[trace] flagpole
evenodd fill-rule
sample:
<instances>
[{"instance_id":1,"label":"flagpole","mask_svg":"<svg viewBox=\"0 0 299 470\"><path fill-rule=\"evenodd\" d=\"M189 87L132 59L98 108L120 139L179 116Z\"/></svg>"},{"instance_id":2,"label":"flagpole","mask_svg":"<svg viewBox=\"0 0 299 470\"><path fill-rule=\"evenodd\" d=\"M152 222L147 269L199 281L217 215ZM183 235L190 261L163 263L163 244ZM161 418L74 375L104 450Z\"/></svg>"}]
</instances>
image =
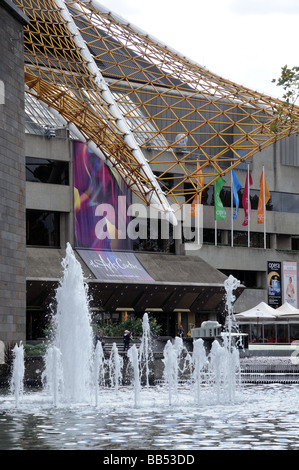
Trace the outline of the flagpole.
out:
<instances>
[{"instance_id":1,"label":"flagpole","mask_svg":"<svg viewBox=\"0 0 299 470\"><path fill-rule=\"evenodd\" d=\"M266 249L266 211L265 194L265 176L264 165L263 168L263 195L264 213L264 249Z\"/></svg>"},{"instance_id":2,"label":"flagpole","mask_svg":"<svg viewBox=\"0 0 299 470\"><path fill-rule=\"evenodd\" d=\"M215 246L217 246L217 221L215 218Z\"/></svg>"},{"instance_id":3,"label":"flagpole","mask_svg":"<svg viewBox=\"0 0 299 470\"><path fill-rule=\"evenodd\" d=\"M231 171L231 247L233 247L233 175Z\"/></svg>"},{"instance_id":4,"label":"flagpole","mask_svg":"<svg viewBox=\"0 0 299 470\"><path fill-rule=\"evenodd\" d=\"M250 210L250 192L249 175L249 163L248 165L247 177L248 195L248 201L247 205L248 215L248 247L250 247L250 215L251 217Z\"/></svg>"}]
</instances>

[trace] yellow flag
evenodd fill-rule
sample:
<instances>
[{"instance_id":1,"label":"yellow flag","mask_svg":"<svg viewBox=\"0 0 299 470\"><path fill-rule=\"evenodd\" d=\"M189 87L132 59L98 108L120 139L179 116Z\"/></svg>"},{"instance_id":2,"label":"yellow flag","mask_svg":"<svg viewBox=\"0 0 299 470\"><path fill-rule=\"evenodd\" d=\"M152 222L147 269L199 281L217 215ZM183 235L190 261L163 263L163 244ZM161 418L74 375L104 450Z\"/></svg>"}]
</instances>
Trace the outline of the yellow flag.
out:
<instances>
[{"instance_id":1,"label":"yellow flag","mask_svg":"<svg viewBox=\"0 0 299 470\"><path fill-rule=\"evenodd\" d=\"M264 224L265 214L265 207L271 196L268 188L266 180L264 177L264 170L263 170L261 175L260 182L260 191L259 195L258 212L257 211L258 217L258 223L262 224L263 222Z\"/></svg>"}]
</instances>

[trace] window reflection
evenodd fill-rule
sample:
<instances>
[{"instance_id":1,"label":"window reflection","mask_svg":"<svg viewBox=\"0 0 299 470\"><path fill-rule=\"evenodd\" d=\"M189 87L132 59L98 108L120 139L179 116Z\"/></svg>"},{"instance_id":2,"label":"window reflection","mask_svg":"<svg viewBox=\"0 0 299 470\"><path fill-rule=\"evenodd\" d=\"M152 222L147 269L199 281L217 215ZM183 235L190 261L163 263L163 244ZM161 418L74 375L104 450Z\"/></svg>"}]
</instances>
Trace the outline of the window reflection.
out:
<instances>
[{"instance_id":1,"label":"window reflection","mask_svg":"<svg viewBox=\"0 0 299 470\"><path fill-rule=\"evenodd\" d=\"M160 219L154 222L150 220L140 220L136 228L142 235L136 238L133 242L133 250L138 251L149 251L156 252L175 253L175 241L173 235L173 226L164 220L162 222Z\"/></svg>"},{"instance_id":2,"label":"window reflection","mask_svg":"<svg viewBox=\"0 0 299 470\"><path fill-rule=\"evenodd\" d=\"M36 210L26 210L26 243L27 245L55 247L60 247L60 214L57 212L44 211Z\"/></svg>"},{"instance_id":3,"label":"window reflection","mask_svg":"<svg viewBox=\"0 0 299 470\"><path fill-rule=\"evenodd\" d=\"M63 161L53 160L31 157L26 157L26 181L35 182L40 182L45 183L67 185L69 184L69 179L68 162Z\"/></svg>"}]
</instances>

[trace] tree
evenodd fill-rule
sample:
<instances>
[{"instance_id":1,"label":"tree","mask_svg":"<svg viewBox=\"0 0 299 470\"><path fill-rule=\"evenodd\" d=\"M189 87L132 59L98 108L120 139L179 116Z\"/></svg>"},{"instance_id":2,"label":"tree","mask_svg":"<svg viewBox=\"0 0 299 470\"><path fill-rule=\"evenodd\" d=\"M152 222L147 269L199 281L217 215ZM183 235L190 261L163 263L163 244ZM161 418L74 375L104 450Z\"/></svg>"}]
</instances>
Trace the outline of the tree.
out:
<instances>
[{"instance_id":1,"label":"tree","mask_svg":"<svg viewBox=\"0 0 299 470\"><path fill-rule=\"evenodd\" d=\"M283 124L290 123L298 127L299 123L298 118L294 113L294 109L299 96L299 67L295 66L291 68L286 65L281 69L281 76L277 79L273 79L272 82L282 87L284 91L283 98L285 106L278 107L277 112L279 124ZM271 130L275 132L278 126L278 122L272 124ZM289 112L285 113L285 108L287 108Z\"/></svg>"}]
</instances>

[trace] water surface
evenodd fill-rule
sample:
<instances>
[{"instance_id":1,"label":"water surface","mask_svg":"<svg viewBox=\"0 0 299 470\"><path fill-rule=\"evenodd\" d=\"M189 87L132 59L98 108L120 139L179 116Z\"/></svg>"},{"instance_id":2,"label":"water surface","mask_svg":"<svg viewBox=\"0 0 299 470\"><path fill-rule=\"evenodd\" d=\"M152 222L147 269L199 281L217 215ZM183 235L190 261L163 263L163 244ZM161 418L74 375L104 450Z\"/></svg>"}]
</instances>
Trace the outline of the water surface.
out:
<instances>
[{"instance_id":1,"label":"water surface","mask_svg":"<svg viewBox=\"0 0 299 470\"><path fill-rule=\"evenodd\" d=\"M54 408L47 395L42 392L24 394L17 409L12 395L1 394L0 399L0 450L130 450L134 449L153 450L298 450L299 422L299 385L272 384L270 385L247 385L237 392L234 403L217 403L216 398L209 392L206 396L203 390L200 404L196 404L193 395L192 385L181 386L171 405L168 402L168 393L166 387L154 387L141 391L140 405L136 407L134 403L134 389L129 387L121 388L118 393L106 389L100 392L98 406L81 404L68 406L61 404Z\"/></svg>"}]
</instances>

